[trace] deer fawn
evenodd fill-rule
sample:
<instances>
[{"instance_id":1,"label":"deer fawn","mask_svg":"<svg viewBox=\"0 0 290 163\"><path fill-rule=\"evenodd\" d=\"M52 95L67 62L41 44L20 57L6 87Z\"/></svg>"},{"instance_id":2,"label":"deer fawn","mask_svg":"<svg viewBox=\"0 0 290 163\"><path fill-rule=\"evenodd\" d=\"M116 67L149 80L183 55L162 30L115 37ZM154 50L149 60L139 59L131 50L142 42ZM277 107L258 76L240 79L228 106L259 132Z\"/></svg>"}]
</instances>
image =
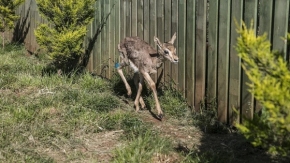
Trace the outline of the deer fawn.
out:
<instances>
[{"instance_id":1,"label":"deer fawn","mask_svg":"<svg viewBox=\"0 0 290 163\"><path fill-rule=\"evenodd\" d=\"M120 76L126 87L127 93L129 97L132 94L131 89L122 71L123 67L129 66L133 69L134 73L134 83L138 91L134 103L137 112L140 108L139 103L141 104L141 108L144 109L145 105L144 101L141 95L142 89L144 83L144 79L147 81L153 92L156 106L158 113L157 117L161 120L163 117L163 115L157 95L156 87L154 82L150 76L150 74L157 73L157 69L161 66L165 58L173 63L178 63L178 57L176 54L176 49L173 44L176 38L176 34L175 32L170 41L163 43L160 42L158 38L154 36L154 41L158 47L157 51L146 42L138 37L127 37L122 40L118 45L118 49L120 53L121 62L115 65Z\"/></svg>"}]
</instances>

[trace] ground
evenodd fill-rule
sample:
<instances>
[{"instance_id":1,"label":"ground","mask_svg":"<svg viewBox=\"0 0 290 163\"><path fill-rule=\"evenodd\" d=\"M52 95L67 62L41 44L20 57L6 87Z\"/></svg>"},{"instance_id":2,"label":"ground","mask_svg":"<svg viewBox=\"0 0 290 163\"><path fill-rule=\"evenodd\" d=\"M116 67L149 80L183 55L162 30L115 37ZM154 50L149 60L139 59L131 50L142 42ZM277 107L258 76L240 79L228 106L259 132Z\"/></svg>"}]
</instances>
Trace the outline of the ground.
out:
<instances>
[{"instance_id":1,"label":"ground","mask_svg":"<svg viewBox=\"0 0 290 163\"><path fill-rule=\"evenodd\" d=\"M143 157L141 162L172 163L186 162L201 163L207 162L212 163L259 163L290 162L281 158L270 157L265 150L254 147L235 130L223 124L206 128L207 121L214 118L215 109L199 119L191 114L181 95L173 87L161 85L157 88L164 88L163 92L159 90L159 99L165 115L162 121L155 118L154 101L150 92L144 88L147 109L136 113L133 106L134 93L131 98L125 97L126 91L122 82L118 79L105 80L86 72L79 74L68 76L53 73L45 75L42 74L47 62L39 56L25 56L23 47L13 45L6 51L0 51L0 104L0 162L105 162L135 162Z\"/></svg>"}]
</instances>

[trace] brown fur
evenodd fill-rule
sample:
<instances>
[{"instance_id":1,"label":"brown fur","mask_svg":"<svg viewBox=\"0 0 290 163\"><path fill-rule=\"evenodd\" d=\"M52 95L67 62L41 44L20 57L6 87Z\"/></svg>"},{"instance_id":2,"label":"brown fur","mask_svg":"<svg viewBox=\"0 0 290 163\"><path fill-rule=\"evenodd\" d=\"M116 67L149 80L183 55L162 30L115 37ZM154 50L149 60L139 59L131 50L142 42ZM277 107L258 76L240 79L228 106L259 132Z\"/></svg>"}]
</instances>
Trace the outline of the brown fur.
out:
<instances>
[{"instance_id":1,"label":"brown fur","mask_svg":"<svg viewBox=\"0 0 290 163\"><path fill-rule=\"evenodd\" d=\"M118 45L118 49L120 53L121 58L121 62L120 67L117 68L120 75L125 85L129 95L131 95L131 89L124 76L122 70L122 68L129 65L133 68L138 69L135 74L134 77L135 84L138 90L137 95L135 101L136 111L140 110L139 109L139 102L144 109L145 104L141 95L143 80L144 79L147 81L153 91L159 118L161 119L163 115L157 96L156 88L154 82L151 78L149 74L156 73L158 68L161 66L165 58L172 62L177 63L179 58L176 55L176 49L173 44L176 38L176 34L174 34L170 41L161 44L158 38L154 37L154 40L159 49L157 51L146 42L138 37L127 37L122 40Z\"/></svg>"}]
</instances>

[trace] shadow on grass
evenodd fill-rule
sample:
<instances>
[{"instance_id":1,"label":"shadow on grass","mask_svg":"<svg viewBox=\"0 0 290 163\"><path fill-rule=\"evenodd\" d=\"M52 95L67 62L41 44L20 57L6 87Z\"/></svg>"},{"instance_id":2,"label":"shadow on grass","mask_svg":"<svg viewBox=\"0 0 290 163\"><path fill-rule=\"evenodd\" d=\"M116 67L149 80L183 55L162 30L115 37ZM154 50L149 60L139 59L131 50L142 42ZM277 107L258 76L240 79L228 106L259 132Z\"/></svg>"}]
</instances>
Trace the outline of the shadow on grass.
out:
<instances>
[{"instance_id":1,"label":"shadow on grass","mask_svg":"<svg viewBox=\"0 0 290 163\"><path fill-rule=\"evenodd\" d=\"M218 122L217 118L217 114L215 100L214 100L206 104L204 104L201 111L197 113L193 113L193 125L199 128L202 133L202 136L197 145L193 147L189 147L185 145L180 145L174 149L178 152L183 154L186 158L183 162L193 162L224 163L285 163L290 161L287 158L273 157L268 154L266 150L258 147L255 147L247 140L241 135L235 127L231 126Z\"/></svg>"}]
</instances>

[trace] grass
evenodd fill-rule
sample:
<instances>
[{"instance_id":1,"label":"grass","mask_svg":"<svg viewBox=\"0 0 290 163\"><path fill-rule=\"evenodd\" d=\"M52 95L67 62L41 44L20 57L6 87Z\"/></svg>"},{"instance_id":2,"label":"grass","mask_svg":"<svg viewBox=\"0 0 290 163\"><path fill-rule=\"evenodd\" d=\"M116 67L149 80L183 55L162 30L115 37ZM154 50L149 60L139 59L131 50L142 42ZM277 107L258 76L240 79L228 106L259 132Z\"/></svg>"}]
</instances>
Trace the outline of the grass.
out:
<instances>
[{"instance_id":1,"label":"grass","mask_svg":"<svg viewBox=\"0 0 290 163\"><path fill-rule=\"evenodd\" d=\"M165 114L171 117L179 119L183 119L188 115L190 115L190 111L186 102L186 99L183 97L181 92L176 89L176 84L172 81L171 81L164 84L162 84L158 90L159 100L162 108ZM154 99L153 94L150 94L148 99L150 106L154 106L155 102Z\"/></svg>"},{"instance_id":2,"label":"grass","mask_svg":"<svg viewBox=\"0 0 290 163\"><path fill-rule=\"evenodd\" d=\"M156 150L154 146L151 152L163 152L163 143L165 148L170 143L153 131L151 126L143 122L135 115L127 110L128 106L123 103L113 92L111 83L98 77L93 77L90 73L77 74L73 74L69 76L54 74L42 74L48 63L44 56L24 56L25 50L20 46L8 45L5 50L0 51L0 57L1 61L0 66L0 92L1 104L0 116L1 120L0 125L0 162L58 162L77 161L81 162L87 159L97 161L99 155L90 153L82 152L82 147L86 145L85 139L94 138L94 135L111 131L120 130L124 131L119 140L124 142L123 147L129 151L138 146L143 150L149 147L149 143L156 143ZM123 157L121 153L117 152L116 157L117 160ZM84 136L84 139L80 139L80 135ZM115 151L120 151L120 149L116 149Z\"/></svg>"},{"instance_id":3,"label":"grass","mask_svg":"<svg viewBox=\"0 0 290 163\"><path fill-rule=\"evenodd\" d=\"M23 46L7 45L5 51L0 50L0 131L0 162L117 162L155 162L169 160L173 162L222 162L228 159L235 160L235 155L229 150L207 150L200 152L193 148L186 152L178 151L175 147L180 139L186 137L186 141L195 141L185 136L199 130L187 130L188 124L196 126L207 133L219 133L221 129L216 124L216 113L213 105L191 116L185 100L175 88L173 82L162 85L158 92L161 105L165 115L178 122L191 119L193 123L179 124L172 124L176 121L155 122L149 120L142 116L146 113L135 113L130 101L126 104L119 97L127 93L120 79L117 75L110 81L94 76L87 72L81 73L72 73L68 75L59 75L55 73L45 74L44 71L49 63L45 56L26 56ZM147 103L152 109L155 105L151 91L145 89L143 96ZM208 141L201 140L204 145ZM133 92L135 87L131 85ZM217 140L216 144L221 145ZM214 145L210 142L210 146Z\"/></svg>"},{"instance_id":4,"label":"grass","mask_svg":"<svg viewBox=\"0 0 290 163\"><path fill-rule=\"evenodd\" d=\"M103 115L121 107L120 100L110 92L110 83L99 78L93 77L87 73L79 75L65 76L60 76L56 74L46 75L42 75L42 71L47 63L47 61L38 58L34 56L25 56L23 47L8 45L5 51L1 51L0 55L1 59L0 68L0 87L1 109L0 116L1 120L0 125L1 132L0 141L0 161L9 162L58 162L58 159L71 160L77 160L83 157L86 157L86 153L78 152L78 157L72 157L73 154L66 154L72 152L80 146L84 146L84 142L76 137L76 131L79 134L91 134L99 132L99 120ZM62 150L67 151L66 153L60 152L56 156L60 158L54 158L47 152L43 152L49 149L54 154ZM94 158L98 156L90 156Z\"/></svg>"}]
</instances>

